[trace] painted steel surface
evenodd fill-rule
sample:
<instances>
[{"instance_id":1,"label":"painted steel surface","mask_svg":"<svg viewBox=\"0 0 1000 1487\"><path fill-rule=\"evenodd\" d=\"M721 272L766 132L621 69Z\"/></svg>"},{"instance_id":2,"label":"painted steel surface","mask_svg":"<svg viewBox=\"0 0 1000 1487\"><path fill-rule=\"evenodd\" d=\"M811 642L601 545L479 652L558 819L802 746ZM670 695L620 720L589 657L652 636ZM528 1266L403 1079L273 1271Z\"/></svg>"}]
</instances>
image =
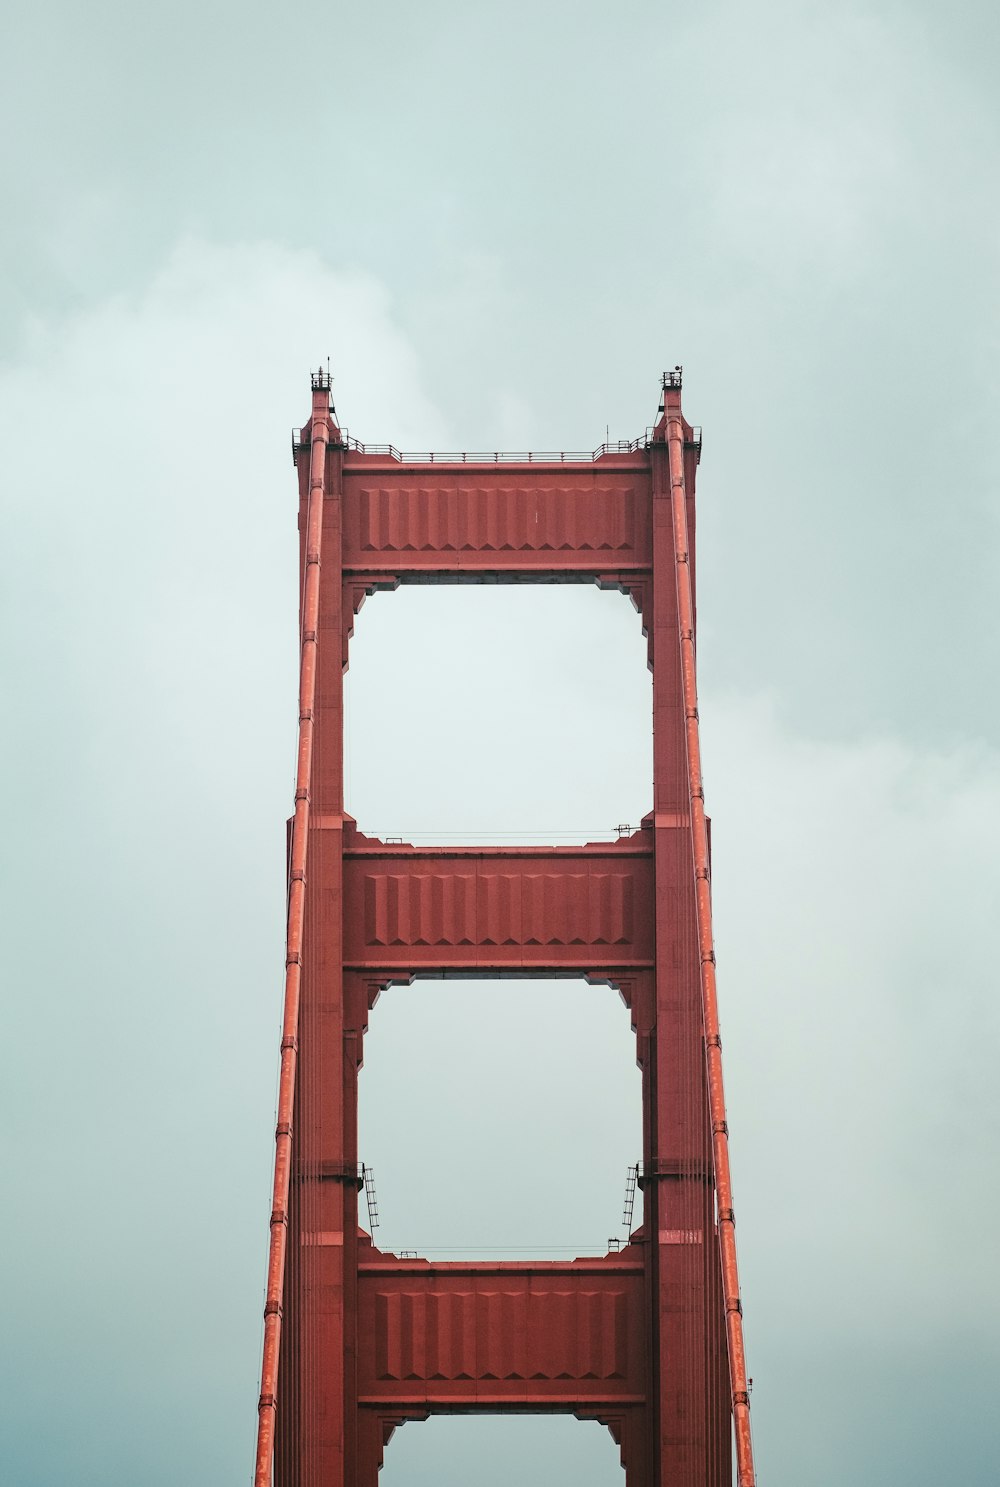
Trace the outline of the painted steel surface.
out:
<instances>
[{"instance_id":1,"label":"painted steel surface","mask_svg":"<svg viewBox=\"0 0 1000 1487\"><path fill-rule=\"evenodd\" d=\"M645 461L607 455L590 466L503 465L498 467L429 465L418 468L378 462L378 457L350 454L345 467L344 565L349 572L432 573L473 574L478 571L594 573L605 569L640 570L649 566L649 483Z\"/></svg>"},{"instance_id":2,"label":"painted steel surface","mask_svg":"<svg viewBox=\"0 0 1000 1487\"><path fill-rule=\"evenodd\" d=\"M389 848L372 842L357 848L345 837L345 964L365 969L404 969L495 970L577 964L583 968L652 965L653 846L651 832L621 843L557 849L476 848L440 849Z\"/></svg>"},{"instance_id":3,"label":"painted steel surface","mask_svg":"<svg viewBox=\"0 0 1000 1487\"><path fill-rule=\"evenodd\" d=\"M255 1487L375 1487L385 1445L397 1425L442 1411L561 1411L604 1422L620 1445L627 1487L730 1487L733 1425L740 1487L754 1484L712 948L708 833L701 782L694 669L693 494L700 442L680 411L680 375L665 377L661 417L646 442L575 463L523 458L417 460L362 448L342 436L329 407L329 377L314 375L313 416L295 442L300 489L302 643L299 762L289 861L288 963ZM356 614L370 593L406 582L595 581L627 593L642 615L653 672L654 782L652 809L638 830L617 840L578 847L420 847L365 838L343 806L343 673ZM358 1223L357 1077L369 1017L382 988L423 975L579 975L617 989L630 1011L643 1083L642 1222L623 1251L566 1262L433 1263L381 1253Z\"/></svg>"},{"instance_id":4,"label":"painted steel surface","mask_svg":"<svg viewBox=\"0 0 1000 1487\"><path fill-rule=\"evenodd\" d=\"M641 1255L604 1260L528 1264L407 1261L379 1255L360 1265L358 1386L360 1405L396 1412L401 1405L438 1408L522 1404L528 1399L564 1403L568 1394L596 1405L636 1405L644 1402L643 1268Z\"/></svg>"}]
</instances>

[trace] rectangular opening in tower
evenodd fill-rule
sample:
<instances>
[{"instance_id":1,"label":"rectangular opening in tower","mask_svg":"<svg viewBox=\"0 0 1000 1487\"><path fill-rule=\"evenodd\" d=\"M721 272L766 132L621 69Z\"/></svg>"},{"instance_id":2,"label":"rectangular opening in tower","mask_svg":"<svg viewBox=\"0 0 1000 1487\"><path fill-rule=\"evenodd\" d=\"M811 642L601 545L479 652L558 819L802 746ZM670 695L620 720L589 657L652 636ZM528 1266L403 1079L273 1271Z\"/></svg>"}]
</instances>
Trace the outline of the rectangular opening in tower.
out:
<instances>
[{"instance_id":1,"label":"rectangular opening in tower","mask_svg":"<svg viewBox=\"0 0 1000 1487\"><path fill-rule=\"evenodd\" d=\"M433 1483L435 1487L508 1487L515 1482L521 1487L552 1487L552 1483L572 1483L574 1487L625 1487L618 1446L601 1422L580 1421L564 1415L534 1416L522 1414L489 1415L475 1414L435 1417L425 1422L412 1422L393 1434L379 1478L379 1487L413 1487L419 1483Z\"/></svg>"},{"instance_id":2,"label":"rectangular opening in tower","mask_svg":"<svg viewBox=\"0 0 1000 1487\"><path fill-rule=\"evenodd\" d=\"M652 729L651 684L640 620L626 596L585 584L411 585L369 598L356 619L345 686L345 804L364 832L425 844L460 841L570 843L615 839L619 826L637 826L652 804Z\"/></svg>"},{"instance_id":3,"label":"rectangular opening in tower","mask_svg":"<svg viewBox=\"0 0 1000 1487\"><path fill-rule=\"evenodd\" d=\"M372 1010L359 1086L359 1151L377 1173L380 1226L374 1238L381 1249L416 1253L433 1260L603 1255L628 1239L623 1215L630 1170L641 1157L641 1081L628 1012L614 989L575 977L560 979L418 979L412 985L389 987ZM632 1193L629 1228L638 1228L642 1217L641 1194Z\"/></svg>"}]
</instances>

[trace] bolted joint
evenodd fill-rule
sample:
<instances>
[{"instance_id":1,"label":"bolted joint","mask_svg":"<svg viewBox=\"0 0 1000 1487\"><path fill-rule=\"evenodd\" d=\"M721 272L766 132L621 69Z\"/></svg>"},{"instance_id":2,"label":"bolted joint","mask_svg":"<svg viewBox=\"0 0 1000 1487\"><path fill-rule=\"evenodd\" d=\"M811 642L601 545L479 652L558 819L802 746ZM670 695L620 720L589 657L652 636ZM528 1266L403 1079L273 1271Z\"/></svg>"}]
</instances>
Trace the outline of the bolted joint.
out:
<instances>
[{"instance_id":1,"label":"bolted joint","mask_svg":"<svg viewBox=\"0 0 1000 1487\"><path fill-rule=\"evenodd\" d=\"M276 1140L285 1137L291 1138L292 1134L292 1123L289 1121L279 1121L276 1127Z\"/></svg>"},{"instance_id":2,"label":"bolted joint","mask_svg":"<svg viewBox=\"0 0 1000 1487\"><path fill-rule=\"evenodd\" d=\"M268 1392L260 1395L258 1407L259 1413L268 1410L275 1410L276 1406L276 1399L273 1393Z\"/></svg>"},{"instance_id":3,"label":"bolted joint","mask_svg":"<svg viewBox=\"0 0 1000 1487\"><path fill-rule=\"evenodd\" d=\"M287 1036L282 1038L280 1048L282 1053L289 1051L298 1052L298 1041L296 1036Z\"/></svg>"},{"instance_id":4,"label":"bolted joint","mask_svg":"<svg viewBox=\"0 0 1000 1487\"><path fill-rule=\"evenodd\" d=\"M749 1394L745 1391L735 1391L733 1394L733 1408L743 1406L749 1409Z\"/></svg>"},{"instance_id":5,"label":"bolted joint","mask_svg":"<svg viewBox=\"0 0 1000 1487\"><path fill-rule=\"evenodd\" d=\"M314 713L312 708L301 710L299 716L299 724L314 722ZM302 793L303 798L308 798L305 792ZM300 798L297 793L296 798Z\"/></svg>"},{"instance_id":6,"label":"bolted joint","mask_svg":"<svg viewBox=\"0 0 1000 1487\"><path fill-rule=\"evenodd\" d=\"M728 1136L729 1132L728 1124L726 1120L713 1121L712 1128L714 1134Z\"/></svg>"},{"instance_id":7,"label":"bolted joint","mask_svg":"<svg viewBox=\"0 0 1000 1487\"><path fill-rule=\"evenodd\" d=\"M734 1224L734 1212L732 1208L720 1208L718 1218L720 1224L726 1222Z\"/></svg>"},{"instance_id":8,"label":"bolted joint","mask_svg":"<svg viewBox=\"0 0 1000 1487\"><path fill-rule=\"evenodd\" d=\"M715 965L716 963L716 956L714 950L701 955L701 963L704 965L708 964Z\"/></svg>"},{"instance_id":9,"label":"bolted joint","mask_svg":"<svg viewBox=\"0 0 1000 1487\"><path fill-rule=\"evenodd\" d=\"M306 882L306 874L304 869L300 868L291 869L289 876L291 881Z\"/></svg>"},{"instance_id":10,"label":"bolted joint","mask_svg":"<svg viewBox=\"0 0 1000 1487\"><path fill-rule=\"evenodd\" d=\"M718 1033L710 1035L705 1038L706 1048L721 1050L721 1039Z\"/></svg>"},{"instance_id":11,"label":"bolted joint","mask_svg":"<svg viewBox=\"0 0 1000 1487\"><path fill-rule=\"evenodd\" d=\"M739 1298L731 1298L726 1301L726 1312L729 1314L736 1314L742 1316L742 1305Z\"/></svg>"},{"instance_id":12,"label":"bolted joint","mask_svg":"<svg viewBox=\"0 0 1000 1487\"><path fill-rule=\"evenodd\" d=\"M278 1208L272 1210L270 1221L270 1225L273 1229L276 1226L287 1226L288 1220L285 1210Z\"/></svg>"},{"instance_id":13,"label":"bolted joint","mask_svg":"<svg viewBox=\"0 0 1000 1487\"><path fill-rule=\"evenodd\" d=\"M282 1316L282 1307L280 1303L276 1301L268 1301L265 1306L264 1311L264 1315L265 1319L270 1316L274 1316L280 1319Z\"/></svg>"},{"instance_id":14,"label":"bolted joint","mask_svg":"<svg viewBox=\"0 0 1000 1487\"><path fill-rule=\"evenodd\" d=\"M695 874L696 880L707 881L709 877L709 874L707 866L700 866L695 869Z\"/></svg>"},{"instance_id":15,"label":"bolted joint","mask_svg":"<svg viewBox=\"0 0 1000 1487\"><path fill-rule=\"evenodd\" d=\"M286 955L286 962L285 960L286 969L293 965L301 966L301 957L300 953L296 951Z\"/></svg>"},{"instance_id":16,"label":"bolted joint","mask_svg":"<svg viewBox=\"0 0 1000 1487\"><path fill-rule=\"evenodd\" d=\"M685 710L685 716L690 720L699 721L700 717L699 710L696 706Z\"/></svg>"},{"instance_id":17,"label":"bolted joint","mask_svg":"<svg viewBox=\"0 0 1000 1487\"><path fill-rule=\"evenodd\" d=\"M300 787L296 789L294 798L296 802L302 801L309 802L309 792L307 788ZM306 714L300 714L300 721L308 720L312 721L312 712Z\"/></svg>"},{"instance_id":18,"label":"bolted joint","mask_svg":"<svg viewBox=\"0 0 1000 1487\"><path fill-rule=\"evenodd\" d=\"M316 643L317 639L317 632L314 630L304 630L302 633L302 640L304 643L309 642Z\"/></svg>"}]
</instances>

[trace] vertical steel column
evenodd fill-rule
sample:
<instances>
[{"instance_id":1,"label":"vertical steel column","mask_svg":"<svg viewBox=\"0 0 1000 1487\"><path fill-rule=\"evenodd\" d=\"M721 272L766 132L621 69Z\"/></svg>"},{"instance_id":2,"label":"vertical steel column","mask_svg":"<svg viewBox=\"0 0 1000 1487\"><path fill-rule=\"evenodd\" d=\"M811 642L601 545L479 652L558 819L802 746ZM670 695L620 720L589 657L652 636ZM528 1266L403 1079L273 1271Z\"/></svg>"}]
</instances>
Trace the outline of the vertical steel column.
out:
<instances>
[{"instance_id":1,"label":"vertical steel column","mask_svg":"<svg viewBox=\"0 0 1000 1487\"><path fill-rule=\"evenodd\" d=\"M312 407L310 473L301 612L298 745L294 813L291 830L288 899L287 942L274 1175L264 1322L264 1336L254 1481L255 1487L269 1487L272 1474L292 1154L292 1129L295 1094L301 988L306 875L310 819L310 793L313 759L321 557L326 453L330 434L329 381L314 378Z\"/></svg>"},{"instance_id":2,"label":"vertical steel column","mask_svg":"<svg viewBox=\"0 0 1000 1487\"><path fill-rule=\"evenodd\" d=\"M684 933L694 913L690 879L687 797L672 518L667 449L661 441L651 447L652 510L654 803L656 951L654 1061L651 1124L655 1145L644 1179L651 1266L651 1299L655 1314L650 1426L654 1449L652 1481L658 1487L704 1487L709 1482L710 1422L702 1383L709 1346L707 1293L704 1280L705 1196L710 1173L706 1171L698 978L693 933Z\"/></svg>"},{"instance_id":3,"label":"vertical steel column","mask_svg":"<svg viewBox=\"0 0 1000 1487\"><path fill-rule=\"evenodd\" d=\"M701 764L696 675L693 584L691 571L684 463L685 432L680 407L680 387L665 387L665 408L681 660L681 673L700 960L705 1052L718 1210L718 1229L728 1346L739 1487L754 1487L755 1479L749 1409L749 1398L739 1284L720 1037L712 921L709 848Z\"/></svg>"},{"instance_id":4,"label":"vertical steel column","mask_svg":"<svg viewBox=\"0 0 1000 1487\"><path fill-rule=\"evenodd\" d=\"M301 1098L296 1121L292 1232L298 1232L296 1305L298 1330L297 1432L276 1487L354 1487L353 1443L356 1424L354 1359L357 1225L356 1068L346 1054L343 960L343 815L342 476L343 454L339 441L327 451L323 507L322 581L314 707L316 738L310 794L310 866L306 891L301 1043L299 1059Z\"/></svg>"}]
</instances>

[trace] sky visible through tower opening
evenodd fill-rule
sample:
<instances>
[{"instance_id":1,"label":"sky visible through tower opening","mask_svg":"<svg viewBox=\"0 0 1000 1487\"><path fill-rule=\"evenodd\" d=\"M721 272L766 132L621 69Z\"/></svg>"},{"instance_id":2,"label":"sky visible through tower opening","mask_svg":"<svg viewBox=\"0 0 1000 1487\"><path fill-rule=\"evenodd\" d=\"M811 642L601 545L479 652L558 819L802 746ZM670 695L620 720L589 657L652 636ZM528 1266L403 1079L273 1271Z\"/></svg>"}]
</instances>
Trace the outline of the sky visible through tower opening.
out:
<instances>
[{"instance_id":1,"label":"sky visible through tower opening","mask_svg":"<svg viewBox=\"0 0 1000 1487\"><path fill-rule=\"evenodd\" d=\"M390 1251L413 1250L430 1259L543 1259L605 1254L609 1238L625 1240L622 1217L627 1168L641 1158L641 1081L628 1012L615 989L573 977L562 979L417 979L411 985L384 990L371 1016L359 1086L359 1155L375 1168L380 1219L373 1241ZM632 1228L641 1223L641 1195L637 1195Z\"/></svg>"},{"instance_id":2,"label":"sky visible through tower opening","mask_svg":"<svg viewBox=\"0 0 1000 1487\"><path fill-rule=\"evenodd\" d=\"M558 1463L559 1480L575 1487L623 1487L625 1479L617 1447L605 1426L591 1421L580 1422L571 1417L511 1415L501 1417L465 1416L433 1417L426 1422L412 1422L396 1432L387 1450L379 1487L411 1487L412 1483L433 1479L437 1487L466 1487L470 1480L502 1483L535 1481L540 1460Z\"/></svg>"},{"instance_id":3,"label":"sky visible through tower opening","mask_svg":"<svg viewBox=\"0 0 1000 1487\"><path fill-rule=\"evenodd\" d=\"M426 844L451 842L568 844L616 838L618 825L637 827L652 805L652 698L641 619L626 596L589 585L521 585L413 585L367 599L356 620L345 689L346 804L362 831Z\"/></svg>"}]
</instances>

